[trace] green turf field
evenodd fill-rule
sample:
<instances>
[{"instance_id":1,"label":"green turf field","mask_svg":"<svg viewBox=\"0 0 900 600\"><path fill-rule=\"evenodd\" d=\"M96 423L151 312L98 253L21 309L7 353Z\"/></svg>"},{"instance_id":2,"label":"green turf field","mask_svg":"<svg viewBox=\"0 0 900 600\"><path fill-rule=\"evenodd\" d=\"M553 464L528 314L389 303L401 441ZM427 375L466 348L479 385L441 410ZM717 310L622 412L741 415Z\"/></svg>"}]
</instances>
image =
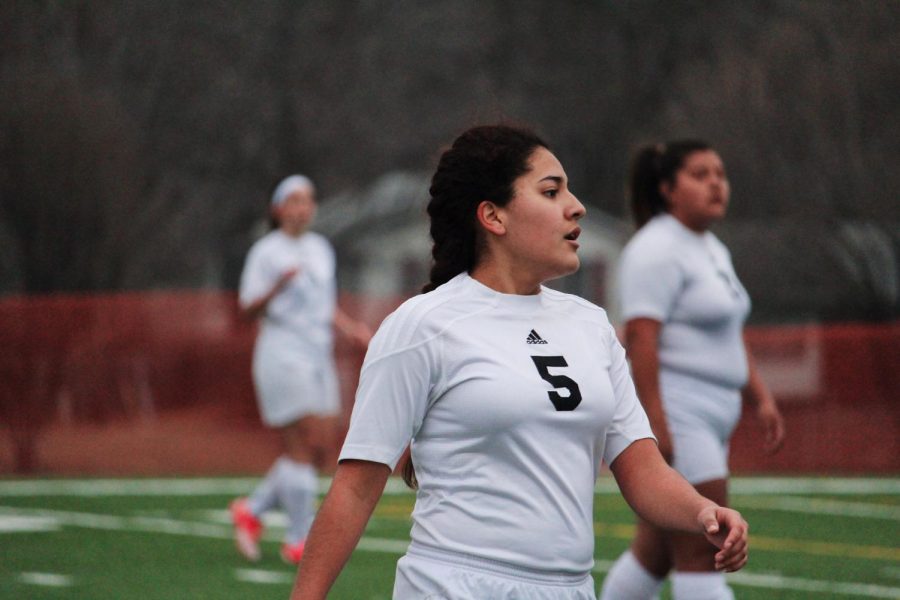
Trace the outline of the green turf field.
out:
<instances>
[{"instance_id":1,"label":"green turf field","mask_svg":"<svg viewBox=\"0 0 900 600\"><path fill-rule=\"evenodd\" d=\"M250 489L255 479L216 479L44 480L0 480L0 599L138 599L142 600L268 598L287 599L295 570L281 563L277 552L284 521L277 514L267 521L263 560L254 564L245 563L233 550L226 506L231 498ZM751 562L742 572L728 576L739 599L831 599L900 598L900 479L737 478L732 485L733 503L751 523ZM413 496L392 481L351 561L334 588L331 598L368 600L389 599L395 562L406 546ZM595 528L597 539L595 579L599 585L609 564L629 542L634 518L607 478L598 485Z\"/></svg>"}]
</instances>

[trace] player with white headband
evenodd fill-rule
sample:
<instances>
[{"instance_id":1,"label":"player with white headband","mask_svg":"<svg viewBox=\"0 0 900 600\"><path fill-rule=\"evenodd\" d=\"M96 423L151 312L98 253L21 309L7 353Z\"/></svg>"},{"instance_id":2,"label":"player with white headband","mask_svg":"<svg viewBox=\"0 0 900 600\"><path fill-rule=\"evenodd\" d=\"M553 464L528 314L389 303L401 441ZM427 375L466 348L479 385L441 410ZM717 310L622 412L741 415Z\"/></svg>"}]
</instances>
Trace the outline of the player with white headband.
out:
<instances>
[{"instance_id":1,"label":"player with white headband","mask_svg":"<svg viewBox=\"0 0 900 600\"><path fill-rule=\"evenodd\" d=\"M254 350L252 370L258 405L263 422L281 433L284 451L249 498L239 498L232 503L231 510L238 550L251 561L260 559L261 516L270 509L281 508L287 513L289 523L281 553L286 562L297 563L302 555L306 536L314 516L317 491L317 472L324 452L330 443L331 419L340 412L340 399L333 354L333 327L364 349L372 334L367 326L347 316L336 305L335 254L330 244L322 235L308 230L316 211L315 186L305 175L293 175L280 182L272 194L270 212L276 228L254 243L248 254L240 282L239 301L243 314L261 322Z\"/></svg>"}]
</instances>

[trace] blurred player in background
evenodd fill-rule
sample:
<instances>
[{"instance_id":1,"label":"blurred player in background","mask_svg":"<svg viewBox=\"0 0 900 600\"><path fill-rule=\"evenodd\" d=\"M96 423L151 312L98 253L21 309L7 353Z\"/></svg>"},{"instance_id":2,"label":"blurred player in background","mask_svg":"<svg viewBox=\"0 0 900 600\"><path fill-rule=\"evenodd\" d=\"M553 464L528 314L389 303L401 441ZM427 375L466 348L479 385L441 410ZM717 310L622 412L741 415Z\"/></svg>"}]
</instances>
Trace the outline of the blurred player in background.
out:
<instances>
[{"instance_id":1,"label":"blurred player in background","mask_svg":"<svg viewBox=\"0 0 900 600\"><path fill-rule=\"evenodd\" d=\"M403 600L426 598L461 599L515 598L593 600L594 486L602 459L609 464L627 500L646 518L658 525L703 534L723 547L717 558L722 569L736 570L746 562L746 524L737 512L722 508L702 496L662 460L630 379L624 353L603 310L580 298L546 288L541 283L578 270L578 222L586 210L569 189L565 170L543 141L527 130L491 125L465 131L442 156L431 183L429 206L434 263L425 293L407 301L382 323L365 358L350 426L334 481L312 528L291 598L323 600L359 539L391 473L411 439L412 468L406 481L418 484L409 549L397 565L393 598Z\"/></svg>"},{"instance_id":2,"label":"blurred player in background","mask_svg":"<svg viewBox=\"0 0 900 600\"><path fill-rule=\"evenodd\" d=\"M757 373L743 337L743 326L750 309L750 299L736 276L728 250L708 228L725 217L731 193L721 157L706 143L689 140L643 148L633 160L629 189L632 212L639 230L623 251L620 268L621 304L626 325L625 338L636 388L664 457L703 495L722 506L727 506L728 448L730 436L741 415L742 400L753 407L764 428L767 449L774 452L784 443L784 422L773 397ZM637 533L630 548L618 560L604 581L602 600L634 600L655 598L668 572L673 569L672 586L675 600L718 600L734 598L721 573L716 572L715 549L702 535L666 531L638 516Z\"/></svg>"},{"instance_id":3,"label":"blurred player in background","mask_svg":"<svg viewBox=\"0 0 900 600\"><path fill-rule=\"evenodd\" d=\"M230 506L238 550L249 560L260 559L261 516L269 509L282 508L287 515L289 522L281 554L290 563L299 562L307 533L314 517L317 492L317 469L332 440L333 424L330 419L340 412L340 396L333 355L333 327L364 349L372 334L367 326L350 318L336 306L335 258L332 247L324 237L308 230L316 211L315 188L306 176L294 175L283 180L274 191L270 208L275 228L251 247L241 276L239 302L244 315L262 320L254 351L252 372L260 414L264 423L280 431L284 451L249 498L237 498Z\"/></svg>"}]
</instances>

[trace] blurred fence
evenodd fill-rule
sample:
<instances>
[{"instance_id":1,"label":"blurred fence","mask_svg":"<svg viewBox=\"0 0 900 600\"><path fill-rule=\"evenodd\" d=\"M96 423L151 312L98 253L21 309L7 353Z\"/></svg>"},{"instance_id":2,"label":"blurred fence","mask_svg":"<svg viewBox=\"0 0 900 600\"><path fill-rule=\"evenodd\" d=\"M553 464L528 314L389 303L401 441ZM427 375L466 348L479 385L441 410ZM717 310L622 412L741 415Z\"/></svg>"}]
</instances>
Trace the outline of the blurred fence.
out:
<instances>
[{"instance_id":1,"label":"blurred fence","mask_svg":"<svg viewBox=\"0 0 900 600\"><path fill-rule=\"evenodd\" d=\"M239 318L234 293L210 292L149 292L83 296L9 297L0 300L0 474L23 473L74 474L163 474L260 472L278 451L278 439L258 422L249 368L256 326ZM751 328L747 335L762 372L782 404L790 434L786 447L775 456L764 456L758 427L749 414L736 431L732 449L735 472L900 472L900 322L874 325L812 325ZM339 433L346 425L363 355L338 341L337 350L345 411L338 424ZM344 295L340 305L375 326L401 299L368 299Z\"/></svg>"}]
</instances>

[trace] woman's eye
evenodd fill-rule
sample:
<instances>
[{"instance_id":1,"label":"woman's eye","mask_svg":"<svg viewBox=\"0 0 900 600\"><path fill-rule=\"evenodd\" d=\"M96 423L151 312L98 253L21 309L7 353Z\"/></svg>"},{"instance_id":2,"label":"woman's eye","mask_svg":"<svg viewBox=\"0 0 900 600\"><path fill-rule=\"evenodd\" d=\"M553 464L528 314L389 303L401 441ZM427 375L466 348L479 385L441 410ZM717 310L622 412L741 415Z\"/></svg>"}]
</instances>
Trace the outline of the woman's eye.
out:
<instances>
[{"instance_id":1,"label":"woman's eye","mask_svg":"<svg viewBox=\"0 0 900 600\"><path fill-rule=\"evenodd\" d=\"M558 194L558 190L556 189L549 189L551 190L547 190L543 193L548 197L551 198L555 198Z\"/></svg>"}]
</instances>

